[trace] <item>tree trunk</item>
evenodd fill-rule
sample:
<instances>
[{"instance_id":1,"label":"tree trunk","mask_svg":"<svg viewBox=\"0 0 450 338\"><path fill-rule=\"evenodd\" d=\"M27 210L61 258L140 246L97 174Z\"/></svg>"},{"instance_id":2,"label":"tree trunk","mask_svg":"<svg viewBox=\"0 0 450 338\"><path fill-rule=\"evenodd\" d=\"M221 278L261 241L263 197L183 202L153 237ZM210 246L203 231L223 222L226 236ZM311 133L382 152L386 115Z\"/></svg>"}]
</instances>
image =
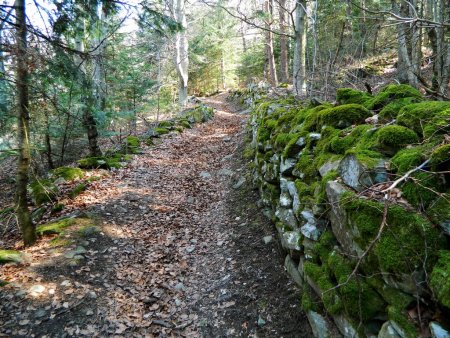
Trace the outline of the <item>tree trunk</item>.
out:
<instances>
[{"instance_id":1,"label":"tree trunk","mask_svg":"<svg viewBox=\"0 0 450 338\"><path fill-rule=\"evenodd\" d=\"M28 173L31 157L29 138L29 107L28 84L29 78L27 60L27 36L25 0L15 0L16 16L17 62L16 77L16 81L18 104L18 146L19 150L17 176L15 201L18 223L21 230L25 247L33 244L36 240L36 234L34 225L33 225L27 201L27 195Z\"/></svg>"},{"instance_id":2,"label":"tree trunk","mask_svg":"<svg viewBox=\"0 0 450 338\"><path fill-rule=\"evenodd\" d=\"M271 31L272 27L272 23L271 23L273 15L273 0L266 0L264 6L265 11L269 17L266 21L266 26L267 30L266 35L266 54L268 70L268 77L269 83L273 86L277 86L278 82L275 63L273 43L273 34Z\"/></svg>"},{"instance_id":3,"label":"tree trunk","mask_svg":"<svg viewBox=\"0 0 450 338\"><path fill-rule=\"evenodd\" d=\"M95 119L93 114L93 110L95 106L95 100L93 94L93 84L86 71L85 62L80 56L76 55L75 58L75 62L78 68L79 84L81 86L83 107L82 110L82 121L87 133L90 156L97 157L103 155L98 145L98 132ZM84 45L82 37L78 36L75 45L75 49L81 53L84 52ZM82 36L85 32L84 25L83 23Z\"/></svg>"},{"instance_id":4,"label":"tree trunk","mask_svg":"<svg viewBox=\"0 0 450 338\"><path fill-rule=\"evenodd\" d=\"M294 27L295 37L295 47L294 51L293 72L293 82L294 92L295 96L304 96L306 93L306 11L306 0L298 0L295 11L295 23Z\"/></svg>"},{"instance_id":5,"label":"tree trunk","mask_svg":"<svg viewBox=\"0 0 450 338\"><path fill-rule=\"evenodd\" d=\"M289 71L288 50L288 40L286 35L281 35L280 36L280 79L282 83L287 83L289 79ZM286 19L286 0L279 0L279 19L280 31L282 34L286 34L287 30Z\"/></svg>"},{"instance_id":6,"label":"tree trunk","mask_svg":"<svg viewBox=\"0 0 450 338\"><path fill-rule=\"evenodd\" d=\"M176 49L175 64L177 71L179 79L179 102L180 106L184 107L187 103L188 91L188 68L189 64L188 55L187 23L185 12L185 0L173 0L173 12L175 16L175 20L181 25L181 31L176 33Z\"/></svg>"},{"instance_id":7,"label":"tree trunk","mask_svg":"<svg viewBox=\"0 0 450 338\"><path fill-rule=\"evenodd\" d=\"M96 9L97 19L95 36L94 43L94 47L97 47L93 53L93 82L94 80L93 93L95 100L96 106L100 111L104 111L106 107L106 88L105 77L104 56L106 47L105 36L105 25L104 20L106 19L106 15L105 8L101 4L97 4Z\"/></svg>"}]
</instances>

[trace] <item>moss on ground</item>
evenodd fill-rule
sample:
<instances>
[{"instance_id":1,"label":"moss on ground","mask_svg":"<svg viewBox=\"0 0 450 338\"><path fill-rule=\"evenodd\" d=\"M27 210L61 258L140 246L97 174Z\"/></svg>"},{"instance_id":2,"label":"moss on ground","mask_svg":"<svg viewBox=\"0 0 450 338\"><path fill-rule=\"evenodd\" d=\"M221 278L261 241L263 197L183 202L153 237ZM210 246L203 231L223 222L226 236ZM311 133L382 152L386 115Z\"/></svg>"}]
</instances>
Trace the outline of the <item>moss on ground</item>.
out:
<instances>
[{"instance_id":1,"label":"moss on ground","mask_svg":"<svg viewBox=\"0 0 450 338\"><path fill-rule=\"evenodd\" d=\"M418 334L417 330L414 324L410 319L406 311L402 309L399 309L393 306L388 306L388 315L389 319L399 326L403 331L404 335L401 337L410 338L417 338Z\"/></svg>"},{"instance_id":2,"label":"moss on ground","mask_svg":"<svg viewBox=\"0 0 450 338\"><path fill-rule=\"evenodd\" d=\"M23 260L23 256L21 252L20 251L10 250L0 250L0 264L13 263L21 263Z\"/></svg>"},{"instance_id":3,"label":"moss on ground","mask_svg":"<svg viewBox=\"0 0 450 338\"><path fill-rule=\"evenodd\" d=\"M447 120L443 112L450 109L450 102L436 101L425 101L420 103L408 105L402 108L399 113L397 119L397 123L412 129L420 135L429 136L433 133L433 129L430 129L433 124L433 119L437 125ZM426 124L430 127L425 128ZM440 121L442 117L444 121Z\"/></svg>"},{"instance_id":4,"label":"moss on ground","mask_svg":"<svg viewBox=\"0 0 450 338\"><path fill-rule=\"evenodd\" d=\"M404 98L409 98L422 99L423 97L421 93L416 89L408 85L403 84L397 85L392 84L385 87L376 95L372 99L367 101L365 105L368 109L375 110L379 110L388 104L396 100Z\"/></svg>"},{"instance_id":5,"label":"moss on ground","mask_svg":"<svg viewBox=\"0 0 450 338\"><path fill-rule=\"evenodd\" d=\"M45 179L37 179L30 184L31 196L35 204L39 206L45 203L53 201L56 197L58 192L58 188L51 180Z\"/></svg>"},{"instance_id":6,"label":"moss on ground","mask_svg":"<svg viewBox=\"0 0 450 338\"><path fill-rule=\"evenodd\" d=\"M363 104L372 98L372 96L366 92L361 91L349 88L339 88L337 91L336 99L337 101L340 105L345 104Z\"/></svg>"},{"instance_id":7,"label":"moss on ground","mask_svg":"<svg viewBox=\"0 0 450 338\"><path fill-rule=\"evenodd\" d=\"M420 140L417 135L413 130L402 126L394 125L390 125L381 128L377 132L377 137L378 143L382 146L397 149L409 144L416 143Z\"/></svg>"},{"instance_id":8,"label":"moss on ground","mask_svg":"<svg viewBox=\"0 0 450 338\"><path fill-rule=\"evenodd\" d=\"M63 229L65 229L73 225L77 222L75 218L63 218L57 221L45 224L39 225L36 228L36 232L38 235L42 235L59 234L65 230Z\"/></svg>"},{"instance_id":9,"label":"moss on ground","mask_svg":"<svg viewBox=\"0 0 450 338\"><path fill-rule=\"evenodd\" d=\"M394 119L396 119L401 109L406 106L411 104L418 103L422 101L422 99L417 97L406 97L408 98L403 98L395 100L391 102L385 106L383 108L379 113L379 117L382 121L386 121Z\"/></svg>"},{"instance_id":10,"label":"moss on ground","mask_svg":"<svg viewBox=\"0 0 450 338\"><path fill-rule=\"evenodd\" d=\"M73 199L75 198L87 189L87 185L85 183L81 183L77 185L76 185L74 189L71 192L70 190L69 196L72 200Z\"/></svg>"},{"instance_id":11,"label":"moss on ground","mask_svg":"<svg viewBox=\"0 0 450 338\"><path fill-rule=\"evenodd\" d=\"M64 178L64 179L69 181L71 180L83 178L84 174L83 170L79 168L71 167L60 167L49 171L52 176L57 178L60 177Z\"/></svg>"},{"instance_id":12,"label":"moss on ground","mask_svg":"<svg viewBox=\"0 0 450 338\"><path fill-rule=\"evenodd\" d=\"M426 154L423 147L413 147L398 151L395 155L391 160L391 169L395 172L399 174L403 174L412 169L415 168L421 164L426 160Z\"/></svg>"},{"instance_id":13,"label":"moss on ground","mask_svg":"<svg viewBox=\"0 0 450 338\"><path fill-rule=\"evenodd\" d=\"M110 157L89 157L78 160L78 164L80 168L85 169L108 169L119 168L122 166L121 164L124 154L116 154Z\"/></svg>"},{"instance_id":14,"label":"moss on ground","mask_svg":"<svg viewBox=\"0 0 450 338\"><path fill-rule=\"evenodd\" d=\"M355 124L359 124L364 123L365 119L371 116L371 113L364 106L357 104L345 104L332 108L321 111L319 115L319 126L323 125L332 126L336 128L343 129Z\"/></svg>"},{"instance_id":15,"label":"moss on ground","mask_svg":"<svg viewBox=\"0 0 450 338\"><path fill-rule=\"evenodd\" d=\"M439 252L439 258L431 273L430 278L430 286L433 292L439 303L450 309L450 250L443 250Z\"/></svg>"}]
</instances>

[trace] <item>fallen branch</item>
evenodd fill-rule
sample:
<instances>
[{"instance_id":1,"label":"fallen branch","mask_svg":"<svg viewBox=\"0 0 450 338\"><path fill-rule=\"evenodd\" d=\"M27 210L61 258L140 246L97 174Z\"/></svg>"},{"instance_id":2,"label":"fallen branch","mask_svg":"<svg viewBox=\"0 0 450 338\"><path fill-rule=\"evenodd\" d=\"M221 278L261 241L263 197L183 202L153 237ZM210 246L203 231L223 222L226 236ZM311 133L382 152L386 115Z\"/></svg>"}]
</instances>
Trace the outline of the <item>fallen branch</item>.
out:
<instances>
[{"instance_id":1,"label":"fallen branch","mask_svg":"<svg viewBox=\"0 0 450 338\"><path fill-rule=\"evenodd\" d=\"M419 166L410 170L398 179L392 183L392 185L388 188L385 189L380 192L385 194L391 191L398 185L402 182L409 178L413 173L420 170L428 164L430 160L428 159ZM385 199L387 199L387 196L385 196Z\"/></svg>"}]
</instances>

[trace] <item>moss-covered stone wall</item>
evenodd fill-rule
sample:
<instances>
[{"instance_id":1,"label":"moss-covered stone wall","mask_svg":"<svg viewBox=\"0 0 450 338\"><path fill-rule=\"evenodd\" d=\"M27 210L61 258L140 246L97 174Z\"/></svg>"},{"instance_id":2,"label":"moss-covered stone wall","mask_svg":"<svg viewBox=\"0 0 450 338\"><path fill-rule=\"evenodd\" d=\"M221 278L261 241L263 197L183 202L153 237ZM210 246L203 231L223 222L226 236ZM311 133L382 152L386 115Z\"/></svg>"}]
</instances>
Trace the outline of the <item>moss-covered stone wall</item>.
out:
<instances>
[{"instance_id":1,"label":"moss-covered stone wall","mask_svg":"<svg viewBox=\"0 0 450 338\"><path fill-rule=\"evenodd\" d=\"M244 100L251 108L251 141L246 152L253 160L254 182L278 231L281 242L287 253L286 268L303 289L301 302L317 337L334 336L337 332L346 337L417 337L424 333L436 336L437 329L448 330L450 314L450 173L450 102L427 101L418 90L405 85L388 85L374 96L351 89L340 89L337 94L337 103L314 104L298 101L289 96L269 98L260 93L245 92ZM406 174L407 178L391 189L392 182Z\"/></svg>"}]
</instances>

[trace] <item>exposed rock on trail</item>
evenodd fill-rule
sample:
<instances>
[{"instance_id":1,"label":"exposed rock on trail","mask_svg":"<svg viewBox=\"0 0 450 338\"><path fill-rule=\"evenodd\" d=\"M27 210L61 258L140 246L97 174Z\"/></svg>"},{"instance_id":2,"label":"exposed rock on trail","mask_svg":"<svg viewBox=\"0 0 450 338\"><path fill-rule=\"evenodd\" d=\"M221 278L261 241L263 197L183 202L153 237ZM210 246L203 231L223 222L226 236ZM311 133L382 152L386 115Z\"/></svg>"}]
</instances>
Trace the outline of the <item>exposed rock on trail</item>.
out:
<instances>
[{"instance_id":1,"label":"exposed rock on trail","mask_svg":"<svg viewBox=\"0 0 450 338\"><path fill-rule=\"evenodd\" d=\"M275 235L273 227L262 215L255 193L245 180L246 169L241 157L246 116L234 113L223 103L224 97L220 96L206 100L218 110L213 120L181 134L165 136L162 144L144 149L144 154L135 157L128 167L118 170L110 177L94 183L92 188L78 196L67 211L82 210L101 223L101 232L92 234L67 252L76 252L81 257L75 265L54 254L55 250L41 243L28 251L34 261L31 265L3 266L0 278L12 282L0 290L0 335L16 337L106 336L147 337L312 337L309 326L299 307L299 299L294 285L283 269L283 258L275 241L266 239Z\"/></svg>"}]
</instances>

